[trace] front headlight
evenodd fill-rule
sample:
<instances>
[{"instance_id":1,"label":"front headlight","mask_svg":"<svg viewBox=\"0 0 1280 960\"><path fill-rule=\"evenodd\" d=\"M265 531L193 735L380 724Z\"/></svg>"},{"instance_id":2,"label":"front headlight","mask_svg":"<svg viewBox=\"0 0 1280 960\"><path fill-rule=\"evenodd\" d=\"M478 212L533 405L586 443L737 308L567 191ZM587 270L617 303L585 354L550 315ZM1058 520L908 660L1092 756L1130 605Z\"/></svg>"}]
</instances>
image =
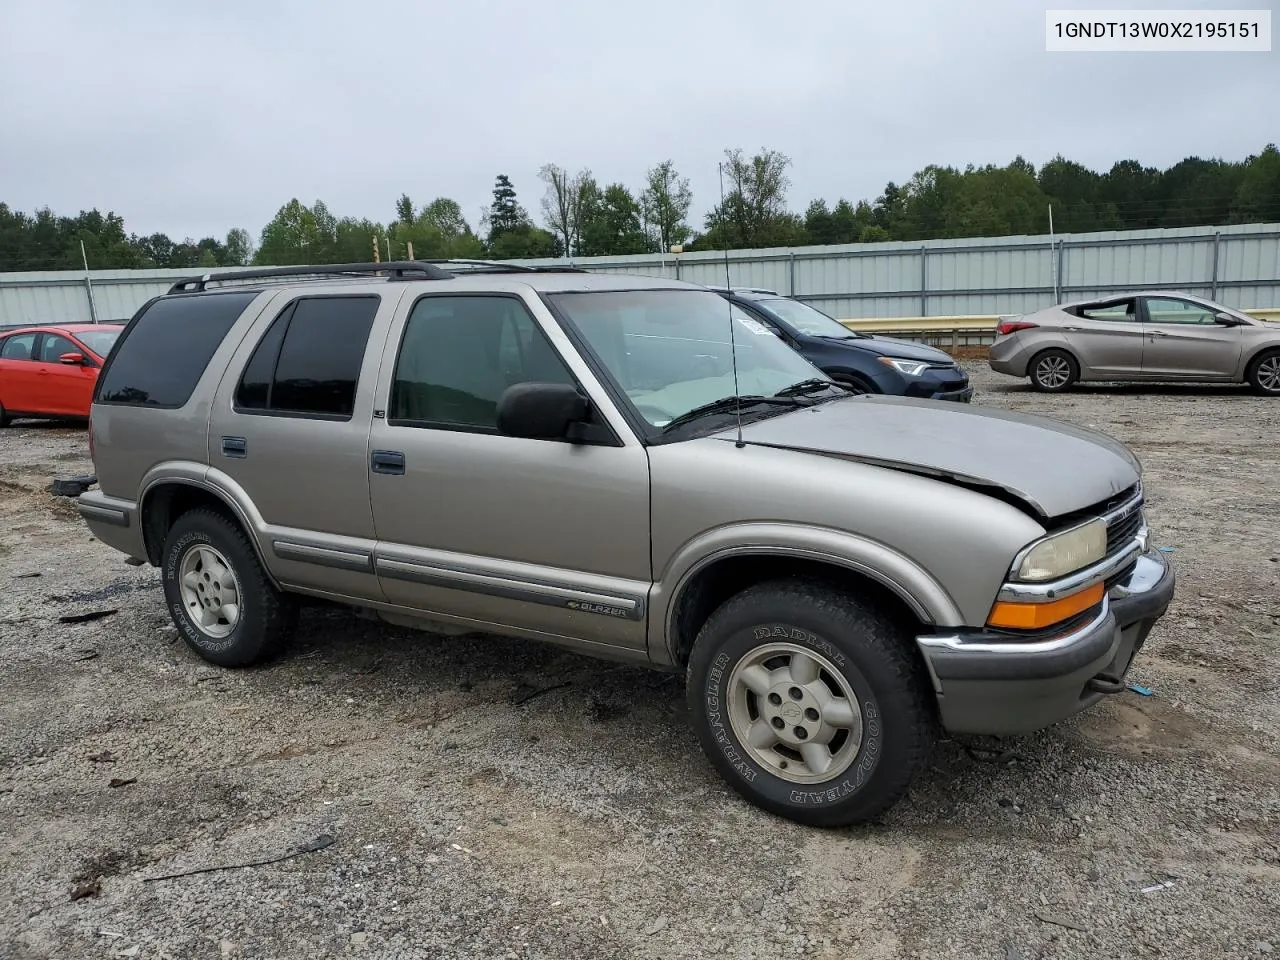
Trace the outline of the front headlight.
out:
<instances>
[{"instance_id":1,"label":"front headlight","mask_svg":"<svg viewBox=\"0 0 1280 960\"><path fill-rule=\"evenodd\" d=\"M1099 518L1055 535L1051 535L1036 543L1024 554L1015 574L1018 580L1030 582L1042 582L1056 579L1103 560L1107 549L1107 526L1105 520Z\"/></svg>"},{"instance_id":2,"label":"front headlight","mask_svg":"<svg viewBox=\"0 0 1280 960\"><path fill-rule=\"evenodd\" d=\"M931 365L927 362L881 356L877 359L883 364L890 367L907 376L919 376Z\"/></svg>"}]
</instances>

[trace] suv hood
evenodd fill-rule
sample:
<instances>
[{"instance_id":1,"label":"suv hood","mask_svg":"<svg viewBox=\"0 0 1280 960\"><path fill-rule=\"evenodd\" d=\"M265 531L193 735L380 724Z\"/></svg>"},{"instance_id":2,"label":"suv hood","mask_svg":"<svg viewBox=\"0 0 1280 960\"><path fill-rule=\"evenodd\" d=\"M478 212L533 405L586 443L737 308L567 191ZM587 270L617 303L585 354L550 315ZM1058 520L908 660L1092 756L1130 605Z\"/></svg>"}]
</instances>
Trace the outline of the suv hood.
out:
<instances>
[{"instance_id":1,"label":"suv hood","mask_svg":"<svg viewBox=\"0 0 1280 960\"><path fill-rule=\"evenodd\" d=\"M863 339L844 341L849 346L883 356L952 365L955 363L954 359L942 350L916 342L888 337L873 336L868 339Z\"/></svg>"},{"instance_id":2,"label":"suv hood","mask_svg":"<svg viewBox=\"0 0 1280 960\"><path fill-rule=\"evenodd\" d=\"M870 395L832 401L744 425L742 433L745 443L850 459L914 473L944 477L967 485L998 488L1026 503L1044 521L1105 501L1139 482L1141 465L1126 447L1107 435L1047 418L911 398ZM734 439L733 431L718 433L719 438Z\"/></svg>"}]
</instances>

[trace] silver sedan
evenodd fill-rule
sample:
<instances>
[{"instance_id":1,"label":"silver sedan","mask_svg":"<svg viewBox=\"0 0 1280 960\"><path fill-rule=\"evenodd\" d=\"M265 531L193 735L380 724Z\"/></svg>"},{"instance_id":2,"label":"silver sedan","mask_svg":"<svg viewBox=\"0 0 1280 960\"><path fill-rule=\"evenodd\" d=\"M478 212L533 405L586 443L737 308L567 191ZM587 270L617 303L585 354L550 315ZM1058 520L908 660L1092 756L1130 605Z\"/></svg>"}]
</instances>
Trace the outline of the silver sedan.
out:
<instances>
[{"instance_id":1,"label":"silver sedan","mask_svg":"<svg viewBox=\"0 0 1280 960\"><path fill-rule=\"evenodd\" d=\"M1060 393L1080 381L1175 381L1248 383L1259 395L1280 396L1280 323L1259 320L1210 300L1183 293L1162 291L1124 294L1054 306L1026 315L1002 318L989 354L989 366L997 372L1029 380L1036 390Z\"/></svg>"}]
</instances>

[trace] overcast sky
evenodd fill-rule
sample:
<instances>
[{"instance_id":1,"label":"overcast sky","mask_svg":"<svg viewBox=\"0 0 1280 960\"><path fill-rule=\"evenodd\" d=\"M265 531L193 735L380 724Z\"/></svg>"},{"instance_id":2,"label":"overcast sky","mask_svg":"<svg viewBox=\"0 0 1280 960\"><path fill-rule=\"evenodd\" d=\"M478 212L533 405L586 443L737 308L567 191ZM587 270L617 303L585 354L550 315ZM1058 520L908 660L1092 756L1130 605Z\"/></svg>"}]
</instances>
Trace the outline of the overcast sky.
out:
<instances>
[{"instance_id":1,"label":"overcast sky","mask_svg":"<svg viewBox=\"0 0 1280 960\"><path fill-rule=\"evenodd\" d=\"M129 231L198 238L242 225L255 236L285 201L323 199L335 214L390 220L402 191L421 204L439 195L456 198L475 227L499 171L511 175L523 206L539 216L539 165L552 162L637 188L647 167L667 157L693 183L696 219L716 200L718 163L725 147L778 149L792 158L790 205L800 212L813 197L870 199L926 164L1006 163L1019 153L1038 165L1060 153L1101 170L1123 157L1162 167L1189 155L1241 159L1280 137L1280 54L1046 54L1045 6L1028 0L798 0L589 0L472 0L340 3L323 0L221 0L206 4L88 0L10 1L0 23L0 199L21 210L47 205L63 214L94 207L123 214ZM1197 8L1275 7L1277 0L1194 0ZM1163 6L1098 0L1053 7Z\"/></svg>"}]
</instances>

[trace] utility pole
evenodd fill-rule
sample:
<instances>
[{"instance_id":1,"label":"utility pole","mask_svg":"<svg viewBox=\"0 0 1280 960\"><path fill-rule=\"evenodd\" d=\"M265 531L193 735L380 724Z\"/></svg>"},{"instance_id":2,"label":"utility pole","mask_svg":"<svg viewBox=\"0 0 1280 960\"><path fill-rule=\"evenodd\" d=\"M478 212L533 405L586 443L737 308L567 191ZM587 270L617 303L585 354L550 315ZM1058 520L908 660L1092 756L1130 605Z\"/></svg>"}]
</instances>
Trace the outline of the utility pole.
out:
<instances>
[{"instance_id":1,"label":"utility pole","mask_svg":"<svg viewBox=\"0 0 1280 960\"><path fill-rule=\"evenodd\" d=\"M379 243L376 235L372 237L373 255L373 260L376 264L381 262Z\"/></svg>"},{"instance_id":2,"label":"utility pole","mask_svg":"<svg viewBox=\"0 0 1280 960\"><path fill-rule=\"evenodd\" d=\"M1061 298L1059 292L1057 269L1056 243L1054 238L1054 234L1052 204L1049 204L1048 211L1050 242L1051 264L1051 269L1054 303L1058 303Z\"/></svg>"},{"instance_id":3,"label":"utility pole","mask_svg":"<svg viewBox=\"0 0 1280 960\"><path fill-rule=\"evenodd\" d=\"M83 240L81 240L80 245L85 273L85 283L90 306L91 320L92 324L98 324L99 320L97 314L95 300L92 288L89 267L87 261L87 256Z\"/></svg>"}]
</instances>

